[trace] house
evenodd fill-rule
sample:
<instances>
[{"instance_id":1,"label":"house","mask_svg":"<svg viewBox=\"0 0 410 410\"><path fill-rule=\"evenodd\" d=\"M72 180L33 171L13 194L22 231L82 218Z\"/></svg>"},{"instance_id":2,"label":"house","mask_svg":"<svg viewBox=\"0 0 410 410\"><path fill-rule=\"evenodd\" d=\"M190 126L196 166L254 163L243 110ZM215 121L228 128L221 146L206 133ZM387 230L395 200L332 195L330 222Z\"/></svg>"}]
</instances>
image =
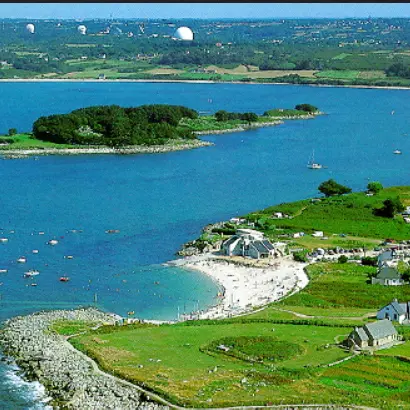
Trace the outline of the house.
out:
<instances>
[{"instance_id":1,"label":"house","mask_svg":"<svg viewBox=\"0 0 410 410\"><path fill-rule=\"evenodd\" d=\"M264 238L263 233L250 229L238 229L235 234L223 243L222 248L225 255L232 256L234 255L239 256L248 256L257 259L266 258L270 256L275 256L275 247L268 239Z\"/></svg>"},{"instance_id":2,"label":"house","mask_svg":"<svg viewBox=\"0 0 410 410\"><path fill-rule=\"evenodd\" d=\"M311 235L314 237L322 237L324 236L323 231L316 231Z\"/></svg>"},{"instance_id":3,"label":"house","mask_svg":"<svg viewBox=\"0 0 410 410\"><path fill-rule=\"evenodd\" d=\"M379 284L389 286L399 286L404 285L404 281L399 273L396 268L388 266L383 265L378 271L377 276L373 277L371 283L374 284Z\"/></svg>"},{"instance_id":4,"label":"house","mask_svg":"<svg viewBox=\"0 0 410 410\"><path fill-rule=\"evenodd\" d=\"M379 269L383 266L391 266L397 258L396 251L393 249L389 249L379 254L378 257L377 261Z\"/></svg>"},{"instance_id":5,"label":"house","mask_svg":"<svg viewBox=\"0 0 410 410\"><path fill-rule=\"evenodd\" d=\"M399 322L399 324L403 324L404 321L408 322L410 315L410 302L399 303L397 299L393 299L391 303L383 307L378 311L376 316L378 320L386 319Z\"/></svg>"},{"instance_id":6,"label":"house","mask_svg":"<svg viewBox=\"0 0 410 410\"><path fill-rule=\"evenodd\" d=\"M105 80L105 78L106 78L104 73L102 73L98 75L98 79L101 80Z\"/></svg>"},{"instance_id":7,"label":"house","mask_svg":"<svg viewBox=\"0 0 410 410\"><path fill-rule=\"evenodd\" d=\"M346 342L349 348L353 347L358 350L374 350L393 346L398 341L402 339L389 319L383 319L379 321L367 324L361 327L355 327L353 331L349 335Z\"/></svg>"}]
</instances>

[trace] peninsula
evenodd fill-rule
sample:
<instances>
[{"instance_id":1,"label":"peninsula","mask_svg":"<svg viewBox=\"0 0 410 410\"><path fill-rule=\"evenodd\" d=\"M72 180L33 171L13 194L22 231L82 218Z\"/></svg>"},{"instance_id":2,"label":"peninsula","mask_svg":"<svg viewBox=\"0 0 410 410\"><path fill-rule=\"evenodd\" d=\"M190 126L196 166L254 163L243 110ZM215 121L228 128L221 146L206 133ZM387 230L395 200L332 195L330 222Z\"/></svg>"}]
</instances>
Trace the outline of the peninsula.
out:
<instances>
[{"instance_id":1,"label":"peninsula","mask_svg":"<svg viewBox=\"0 0 410 410\"><path fill-rule=\"evenodd\" d=\"M164 406L203 407L305 405L321 408L408 408L407 396L410 367L410 327L405 323L393 322L398 333L397 342L382 349L360 350L346 343L356 326L378 326L378 313L396 299L402 303L410 300L409 273L409 248L410 228L404 215L410 204L410 187L384 187L376 181L368 184L366 191L342 194L342 185L339 192L326 190L331 184L322 183L319 188L325 196L275 206L205 227L204 232L191 246L197 254L171 263L200 270L218 280L221 286L215 305L208 310L182 315L175 324L116 317L93 310L55 311L9 319L0 335L3 347L26 371L28 375L45 384L56 403L67 404L79 409L86 404L107 406L124 399L125 394L118 385L103 381L101 371L127 381L127 399L137 408L160 408ZM394 251L400 256L389 265L402 273L403 285L385 286L371 281L379 272L377 261ZM99 370L84 356L77 349L97 362ZM240 247L246 241L248 248Z\"/></svg>"},{"instance_id":2,"label":"peninsula","mask_svg":"<svg viewBox=\"0 0 410 410\"><path fill-rule=\"evenodd\" d=\"M157 153L208 146L214 144L199 139L197 135L214 134L241 131L253 128L278 125L284 120L299 119L310 119L321 113L317 108L309 104L299 104L293 109L271 109L260 115L251 112L235 113L221 110L212 115L200 115L197 111L183 106L155 104L128 108L123 108L115 105L107 106L96 106L78 109L66 114L57 114L39 118L34 122L32 133L18 134L16 129L9 129L9 135L0 137L0 152L4 153L6 158L19 158L31 155L42 155L57 154L64 155L87 154L118 154Z\"/></svg>"}]
</instances>

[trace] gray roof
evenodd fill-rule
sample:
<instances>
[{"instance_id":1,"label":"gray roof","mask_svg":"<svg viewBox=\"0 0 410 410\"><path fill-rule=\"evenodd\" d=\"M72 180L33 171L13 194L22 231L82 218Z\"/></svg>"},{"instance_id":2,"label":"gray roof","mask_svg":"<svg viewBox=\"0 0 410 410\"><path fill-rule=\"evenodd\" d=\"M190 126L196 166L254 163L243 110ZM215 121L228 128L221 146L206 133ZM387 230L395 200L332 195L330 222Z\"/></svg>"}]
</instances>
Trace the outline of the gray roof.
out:
<instances>
[{"instance_id":1,"label":"gray roof","mask_svg":"<svg viewBox=\"0 0 410 410\"><path fill-rule=\"evenodd\" d=\"M265 245L264 245L263 241L259 240L256 240L252 242L252 245L256 248L258 252L266 254L267 253L269 253L269 251Z\"/></svg>"},{"instance_id":2,"label":"gray roof","mask_svg":"<svg viewBox=\"0 0 410 410\"><path fill-rule=\"evenodd\" d=\"M265 240L262 241L262 242L266 248L270 250L274 250L274 246L272 245L270 241L265 239Z\"/></svg>"},{"instance_id":3,"label":"gray roof","mask_svg":"<svg viewBox=\"0 0 410 410\"><path fill-rule=\"evenodd\" d=\"M363 328L369 336L370 338L370 336L374 339L379 339L392 335L396 335L397 331L389 319L385 319L364 325Z\"/></svg>"},{"instance_id":4,"label":"gray roof","mask_svg":"<svg viewBox=\"0 0 410 410\"><path fill-rule=\"evenodd\" d=\"M360 328L355 329L360 339L360 340L364 341L368 341L369 338L367 334L363 329L362 327Z\"/></svg>"},{"instance_id":5,"label":"gray roof","mask_svg":"<svg viewBox=\"0 0 410 410\"><path fill-rule=\"evenodd\" d=\"M402 277L401 276L397 270L391 267L386 266L382 266L384 267L381 267L376 277L378 279L399 279Z\"/></svg>"},{"instance_id":6,"label":"gray roof","mask_svg":"<svg viewBox=\"0 0 410 410\"><path fill-rule=\"evenodd\" d=\"M391 305L394 310L400 315L402 315L406 313L404 309L402 308L401 304L399 304L397 300L393 300L390 305Z\"/></svg>"},{"instance_id":7,"label":"gray roof","mask_svg":"<svg viewBox=\"0 0 410 410\"><path fill-rule=\"evenodd\" d=\"M379 254L378 257L378 263L380 264L381 262L388 261L393 259L393 255L394 253L392 249L388 250Z\"/></svg>"},{"instance_id":8,"label":"gray roof","mask_svg":"<svg viewBox=\"0 0 410 410\"><path fill-rule=\"evenodd\" d=\"M223 246L228 246L235 242L238 238L238 236L234 235L232 236L226 240L223 244Z\"/></svg>"}]
</instances>

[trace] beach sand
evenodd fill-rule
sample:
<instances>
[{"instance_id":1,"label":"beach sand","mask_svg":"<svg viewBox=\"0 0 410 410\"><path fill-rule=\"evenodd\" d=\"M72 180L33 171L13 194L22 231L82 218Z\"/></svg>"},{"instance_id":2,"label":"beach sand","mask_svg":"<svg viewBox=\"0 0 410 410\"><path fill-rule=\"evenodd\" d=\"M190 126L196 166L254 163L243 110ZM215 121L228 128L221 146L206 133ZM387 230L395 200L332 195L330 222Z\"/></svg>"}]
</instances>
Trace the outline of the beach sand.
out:
<instances>
[{"instance_id":1,"label":"beach sand","mask_svg":"<svg viewBox=\"0 0 410 410\"><path fill-rule=\"evenodd\" d=\"M307 264L293 261L290 257L275 258L259 267L257 261L243 260L251 265L249 266L240 263L237 258L222 257L211 254L204 254L173 261L169 263L183 268L197 270L208 275L218 282L222 289L218 297L216 305L205 311L195 314L181 319L208 319L225 318L242 314L249 312L297 291L305 287L309 281L304 269Z\"/></svg>"}]
</instances>

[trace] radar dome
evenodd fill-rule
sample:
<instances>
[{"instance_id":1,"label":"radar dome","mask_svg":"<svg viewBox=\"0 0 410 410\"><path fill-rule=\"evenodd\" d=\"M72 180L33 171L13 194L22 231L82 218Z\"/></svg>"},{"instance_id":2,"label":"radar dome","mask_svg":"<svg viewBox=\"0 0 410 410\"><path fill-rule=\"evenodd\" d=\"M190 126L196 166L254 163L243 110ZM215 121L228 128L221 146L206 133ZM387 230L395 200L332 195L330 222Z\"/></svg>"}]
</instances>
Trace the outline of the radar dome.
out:
<instances>
[{"instance_id":1,"label":"radar dome","mask_svg":"<svg viewBox=\"0 0 410 410\"><path fill-rule=\"evenodd\" d=\"M77 29L80 34L85 35L87 30L86 26L84 25L79 25Z\"/></svg>"},{"instance_id":2,"label":"radar dome","mask_svg":"<svg viewBox=\"0 0 410 410\"><path fill-rule=\"evenodd\" d=\"M174 34L174 38L181 40L187 41L191 41L194 39L194 35L191 29L187 27L183 26L177 29Z\"/></svg>"},{"instance_id":3,"label":"radar dome","mask_svg":"<svg viewBox=\"0 0 410 410\"><path fill-rule=\"evenodd\" d=\"M29 33L33 34L35 30L35 26L32 24L30 23L26 25L26 29Z\"/></svg>"}]
</instances>

